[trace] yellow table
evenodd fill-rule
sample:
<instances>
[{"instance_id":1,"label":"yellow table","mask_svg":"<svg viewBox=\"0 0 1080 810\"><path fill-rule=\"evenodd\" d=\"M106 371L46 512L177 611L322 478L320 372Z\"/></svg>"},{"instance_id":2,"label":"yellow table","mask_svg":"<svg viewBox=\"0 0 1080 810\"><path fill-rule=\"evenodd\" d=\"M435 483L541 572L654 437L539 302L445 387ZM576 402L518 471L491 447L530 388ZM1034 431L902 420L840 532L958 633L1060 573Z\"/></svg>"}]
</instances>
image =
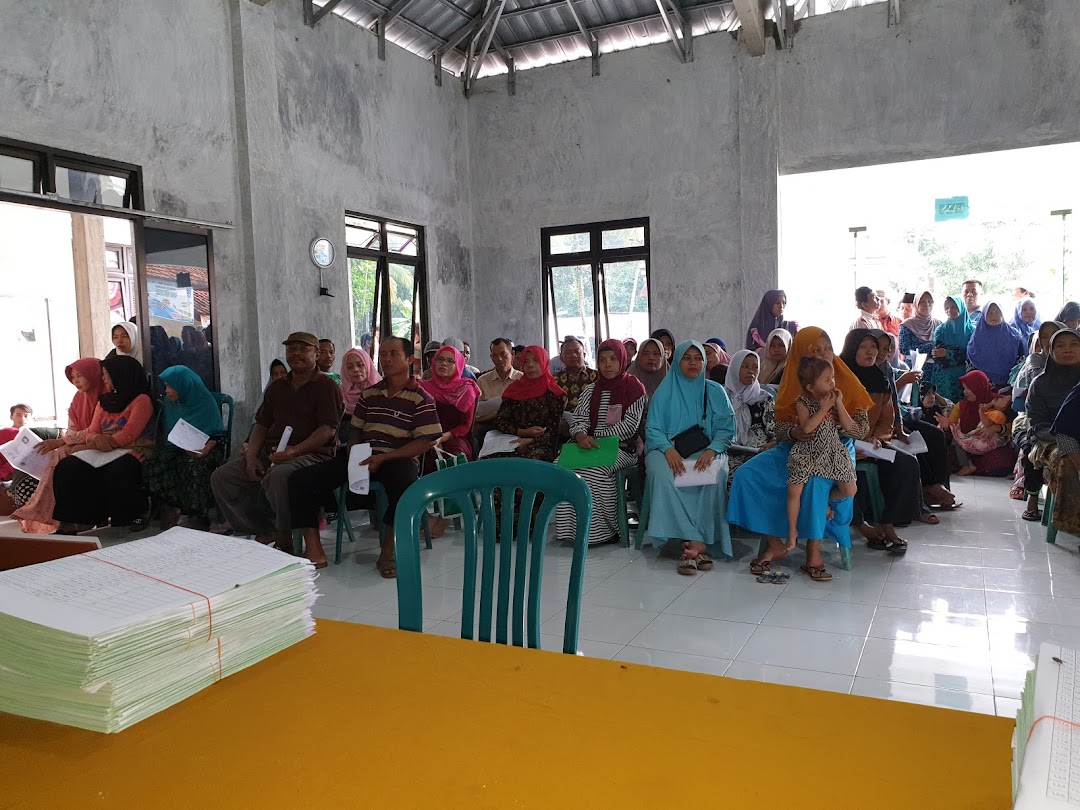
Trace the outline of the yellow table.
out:
<instances>
[{"instance_id":1,"label":"yellow table","mask_svg":"<svg viewBox=\"0 0 1080 810\"><path fill-rule=\"evenodd\" d=\"M386 808L390 807L481 808L832 808L988 810L1010 807L1010 738L1013 722L982 715L410 633L321 620L313 637L117 735L106 735L0 714L0 807L41 808Z\"/></svg>"}]
</instances>

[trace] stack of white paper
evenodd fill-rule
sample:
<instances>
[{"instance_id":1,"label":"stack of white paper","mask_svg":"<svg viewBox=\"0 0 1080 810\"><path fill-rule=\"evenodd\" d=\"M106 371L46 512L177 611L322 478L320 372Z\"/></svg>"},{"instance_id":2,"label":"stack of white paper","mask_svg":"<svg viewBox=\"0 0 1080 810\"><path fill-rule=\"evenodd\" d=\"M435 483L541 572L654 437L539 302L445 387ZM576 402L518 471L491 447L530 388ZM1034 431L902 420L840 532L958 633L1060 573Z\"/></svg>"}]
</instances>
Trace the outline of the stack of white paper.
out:
<instances>
[{"instance_id":1,"label":"stack of white paper","mask_svg":"<svg viewBox=\"0 0 1080 810\"><path fill-rule=\"evenodd\" d=\"M1077 667L1077 653L1057 645L1044 643L1040 647L1035 670L1028 673L1020 708L1017 715L1013 741L1013 773L1014 809L1025 810L1074 807L1080 803L1080 671Z\"/></svg>"},{"instance_id":2,"label":"stack of white paper","mask_svg":"<svg viewBox=\"0 0 1080 810\"><path fill-rule=\"evenodd\" d=\"M220 536L178 527L152 538L0 573L0 710L102 732L117 732L187 698L198 691L313 634L314 570L310 563L249 540Z\"/></svg>"}]
</instances>

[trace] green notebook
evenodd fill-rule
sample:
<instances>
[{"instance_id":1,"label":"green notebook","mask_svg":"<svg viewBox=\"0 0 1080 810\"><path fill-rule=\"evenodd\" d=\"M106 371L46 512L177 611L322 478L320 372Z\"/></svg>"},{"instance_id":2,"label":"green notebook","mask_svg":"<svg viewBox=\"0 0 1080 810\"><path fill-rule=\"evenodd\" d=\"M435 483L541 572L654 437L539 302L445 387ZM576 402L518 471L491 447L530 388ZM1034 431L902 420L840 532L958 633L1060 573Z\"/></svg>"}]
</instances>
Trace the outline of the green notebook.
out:
<instances>
[{"instance_id":1,"label":"green notebook","mask_svg":"<svg viewBox=\"0 0 1080 810\"><path fill-rule=\"evenodd\" d=\"M617 436L596 439L599 448L587 450L580 448L575 441L570 441L563 445L557 462L559 466L570 469L580 469L607 466L613 466L616 462L619 446L619 440Z\"/></svg>"}]
</instances>

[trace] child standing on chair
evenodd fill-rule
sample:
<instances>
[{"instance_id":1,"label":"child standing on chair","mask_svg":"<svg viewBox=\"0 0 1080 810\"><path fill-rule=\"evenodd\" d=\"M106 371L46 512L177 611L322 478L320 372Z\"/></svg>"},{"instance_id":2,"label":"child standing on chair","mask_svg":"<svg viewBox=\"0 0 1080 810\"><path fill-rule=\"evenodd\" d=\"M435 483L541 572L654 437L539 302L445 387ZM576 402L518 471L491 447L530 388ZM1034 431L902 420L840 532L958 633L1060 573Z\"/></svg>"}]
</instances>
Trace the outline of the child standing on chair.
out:
<instances>
[{"instance_id":1,"label":"child standing on chair","mask_svg":"<svg viewBox=\"0 0 1080 810\"><path fill-rule=\"evenodd\" d=\"M808 440L796 442L789 453L787 499L788 533L786 548L795 548L801 495L805 485L813 476L834 480L835 485L830 494L831 501L853 497L856 492L856 476L853 462L847 448L840 440L839 430L851 431L855 426L843 403L842 392L836 388L834 370L831 363L819 357L803 357L797 369L797 376L802 394L795 400L799 427L809 436Z\"/></svg>"}]
</instances>

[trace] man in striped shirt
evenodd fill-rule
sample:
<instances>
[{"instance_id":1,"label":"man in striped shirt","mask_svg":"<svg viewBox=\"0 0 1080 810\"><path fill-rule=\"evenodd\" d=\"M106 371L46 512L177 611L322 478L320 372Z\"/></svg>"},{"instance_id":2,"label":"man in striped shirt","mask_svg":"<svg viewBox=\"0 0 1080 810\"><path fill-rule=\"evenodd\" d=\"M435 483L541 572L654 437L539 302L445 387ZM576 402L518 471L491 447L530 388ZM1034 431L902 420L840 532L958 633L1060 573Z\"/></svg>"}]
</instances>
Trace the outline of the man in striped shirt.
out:
<instances>
[{"instance_id":1,"label":"man in striped shirt","mask_svg":"<svg viewBox=\"0 0 1080 810\"><path fill-rule=\"evenodd\" d=\"M414 349L412 342L392 336L380 344L379 359L384 376L380 382L362 392L353 414L348 444L349 449L357 443L370 443L373 452L367 463L373 481L382 484L387 497L388 507L382 518L386 528L377 567L384 578L395 578L393 524L397 504L402 494L418 478L420 458L440 440L443 433L433 399L410 377L410 365ZM318 526L320 508L329 492L347 483L348 451L342 450L334 459L300 471L290 479L290 499L293 527L303 530L306 545L319 543Z\"/></svg>"}]
</instances>

